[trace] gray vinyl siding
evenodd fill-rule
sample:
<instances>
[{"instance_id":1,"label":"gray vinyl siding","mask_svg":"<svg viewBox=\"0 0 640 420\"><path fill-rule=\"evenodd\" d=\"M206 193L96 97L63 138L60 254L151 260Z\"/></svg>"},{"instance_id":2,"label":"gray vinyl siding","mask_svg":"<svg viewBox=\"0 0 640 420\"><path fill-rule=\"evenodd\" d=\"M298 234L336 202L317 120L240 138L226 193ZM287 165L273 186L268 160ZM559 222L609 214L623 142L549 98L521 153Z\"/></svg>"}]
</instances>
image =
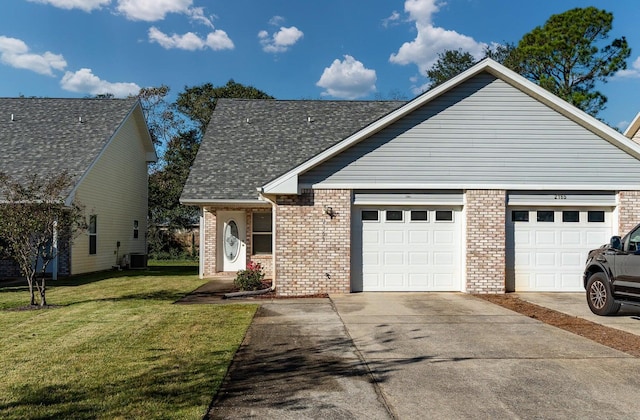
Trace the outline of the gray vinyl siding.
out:
<instances>
[{"instance_id":1,"label":"gray vinyl siding","mask_svg":"<svg viewBox=\"0 0 640 420\"><path fill-rule=\"evenodd\" d=\"M487 186L530 185L624 185L636 187L640 181L640 163L632 156L521 91L487 73L483 73L445 93L383 130L302 175L300 181L302 185L387 184L397 184L406 187L419 184L456 184L461 188L482 183Z\"/></svg>"}]
</instances>

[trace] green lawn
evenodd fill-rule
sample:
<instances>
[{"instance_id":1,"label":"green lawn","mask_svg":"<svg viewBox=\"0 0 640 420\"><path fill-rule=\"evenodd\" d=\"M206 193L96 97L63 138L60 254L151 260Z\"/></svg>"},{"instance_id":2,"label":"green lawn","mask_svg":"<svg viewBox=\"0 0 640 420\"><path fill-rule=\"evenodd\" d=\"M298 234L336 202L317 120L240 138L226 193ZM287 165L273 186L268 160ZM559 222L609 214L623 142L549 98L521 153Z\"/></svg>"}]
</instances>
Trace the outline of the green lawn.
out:
<instances>
[{"instance_id":1,"label":"green lawn","mask_svg":"<svg viewBox=\"0 0 640 420\"><path fill-rule=\"evenodd\" d=\"M26 305L29 299L25 286L0 288L0 419L52 418L150 418L201 419L222 380L227 368L245 333L256 310L257 305L174 305L175 300L203 284L198 278L194 266L153 266L148 271L103 273L52 282L47 297L49 305L62 305L53 309L25 311L6 310Z\"/></svg>"}]
</instances>

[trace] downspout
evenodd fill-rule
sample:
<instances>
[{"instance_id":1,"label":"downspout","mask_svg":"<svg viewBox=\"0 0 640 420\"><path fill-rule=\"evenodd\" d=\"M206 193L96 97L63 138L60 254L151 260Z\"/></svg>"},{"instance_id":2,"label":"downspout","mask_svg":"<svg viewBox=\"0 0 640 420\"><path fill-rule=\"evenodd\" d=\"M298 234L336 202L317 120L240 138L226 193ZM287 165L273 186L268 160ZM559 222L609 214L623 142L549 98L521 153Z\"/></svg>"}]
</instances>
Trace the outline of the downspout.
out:
<instances>
[{"instance_id":1,"label":"downspout","mask_svg":"<svg viewBox=\"0 0 640 420\"><path fill-rule=\"evenodd\" d=\"M264 195L261 195L261 197L272 205L272 283L270 291L275 291L276 289L276 236L277 229L276 228L276 212L277 206L275 202Z\"/></svg>"},{"instance_id":2,"label":"downspout","mask_svg":"<svg viewBox=\"0 0 640 420\"><path fill-rule=\"evenodd\" d=\"M205 206L200 207L199 224L199 278L202 279L204 278L204 270L205 248Z\"/></svg>"}]
</instances>

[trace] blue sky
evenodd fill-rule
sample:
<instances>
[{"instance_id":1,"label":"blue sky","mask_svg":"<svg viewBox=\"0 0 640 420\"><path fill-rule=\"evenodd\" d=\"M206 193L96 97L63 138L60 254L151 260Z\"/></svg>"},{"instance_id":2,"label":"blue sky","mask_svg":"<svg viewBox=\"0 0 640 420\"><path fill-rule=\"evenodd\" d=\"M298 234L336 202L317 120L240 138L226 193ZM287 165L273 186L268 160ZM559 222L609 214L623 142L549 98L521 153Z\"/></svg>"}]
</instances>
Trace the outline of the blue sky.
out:
<instances>
[{"instance_id":1,"label":"blue sky","mask_svg":"<svg viewBox=\"0 0 640 420\"><path fill-rule=\"evenodd\" d=\"M208 82L223 86L229 79L258 88L279 99L409 99L417 95L428 81L423 76L440 51L461 48L480 57L483 47L493 43L516 42L528 31L543 24L552 15L576 7L594 6L614 13L612 38L626 36L632 49L628 70L597 87L609 98L607 109L599 115L611 125L624 129L640 110L640 32L636 29L640 6L639 0L542 0L536 1L494 0L209 0L4 0L0 20L0 96L83 97L107 92L120 96L136 93L140 87L168 85L174 95L188 87Z\"/></svg>"}]
</instances>

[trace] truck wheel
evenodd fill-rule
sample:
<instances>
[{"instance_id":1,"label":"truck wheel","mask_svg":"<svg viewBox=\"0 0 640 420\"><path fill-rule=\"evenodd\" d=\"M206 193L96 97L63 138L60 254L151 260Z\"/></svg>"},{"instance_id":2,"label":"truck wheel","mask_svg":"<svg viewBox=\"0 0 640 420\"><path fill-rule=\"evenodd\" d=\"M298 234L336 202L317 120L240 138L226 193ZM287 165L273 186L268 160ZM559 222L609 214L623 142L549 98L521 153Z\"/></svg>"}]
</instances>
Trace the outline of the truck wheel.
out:
<instances>
[{"instance_id":1,"label":"truck wheel","mask_svg":"<svg viewBox=\"0 0 640 420\"><path fill-rule=\"evenodd\" d=\"M609 283L606 277L603 273L594 273L589 279L587 286L587 302L590 309L594 314L604 316L614 314L620 309L620 304L614 300Z\"/></svg>"}]
</instances>

